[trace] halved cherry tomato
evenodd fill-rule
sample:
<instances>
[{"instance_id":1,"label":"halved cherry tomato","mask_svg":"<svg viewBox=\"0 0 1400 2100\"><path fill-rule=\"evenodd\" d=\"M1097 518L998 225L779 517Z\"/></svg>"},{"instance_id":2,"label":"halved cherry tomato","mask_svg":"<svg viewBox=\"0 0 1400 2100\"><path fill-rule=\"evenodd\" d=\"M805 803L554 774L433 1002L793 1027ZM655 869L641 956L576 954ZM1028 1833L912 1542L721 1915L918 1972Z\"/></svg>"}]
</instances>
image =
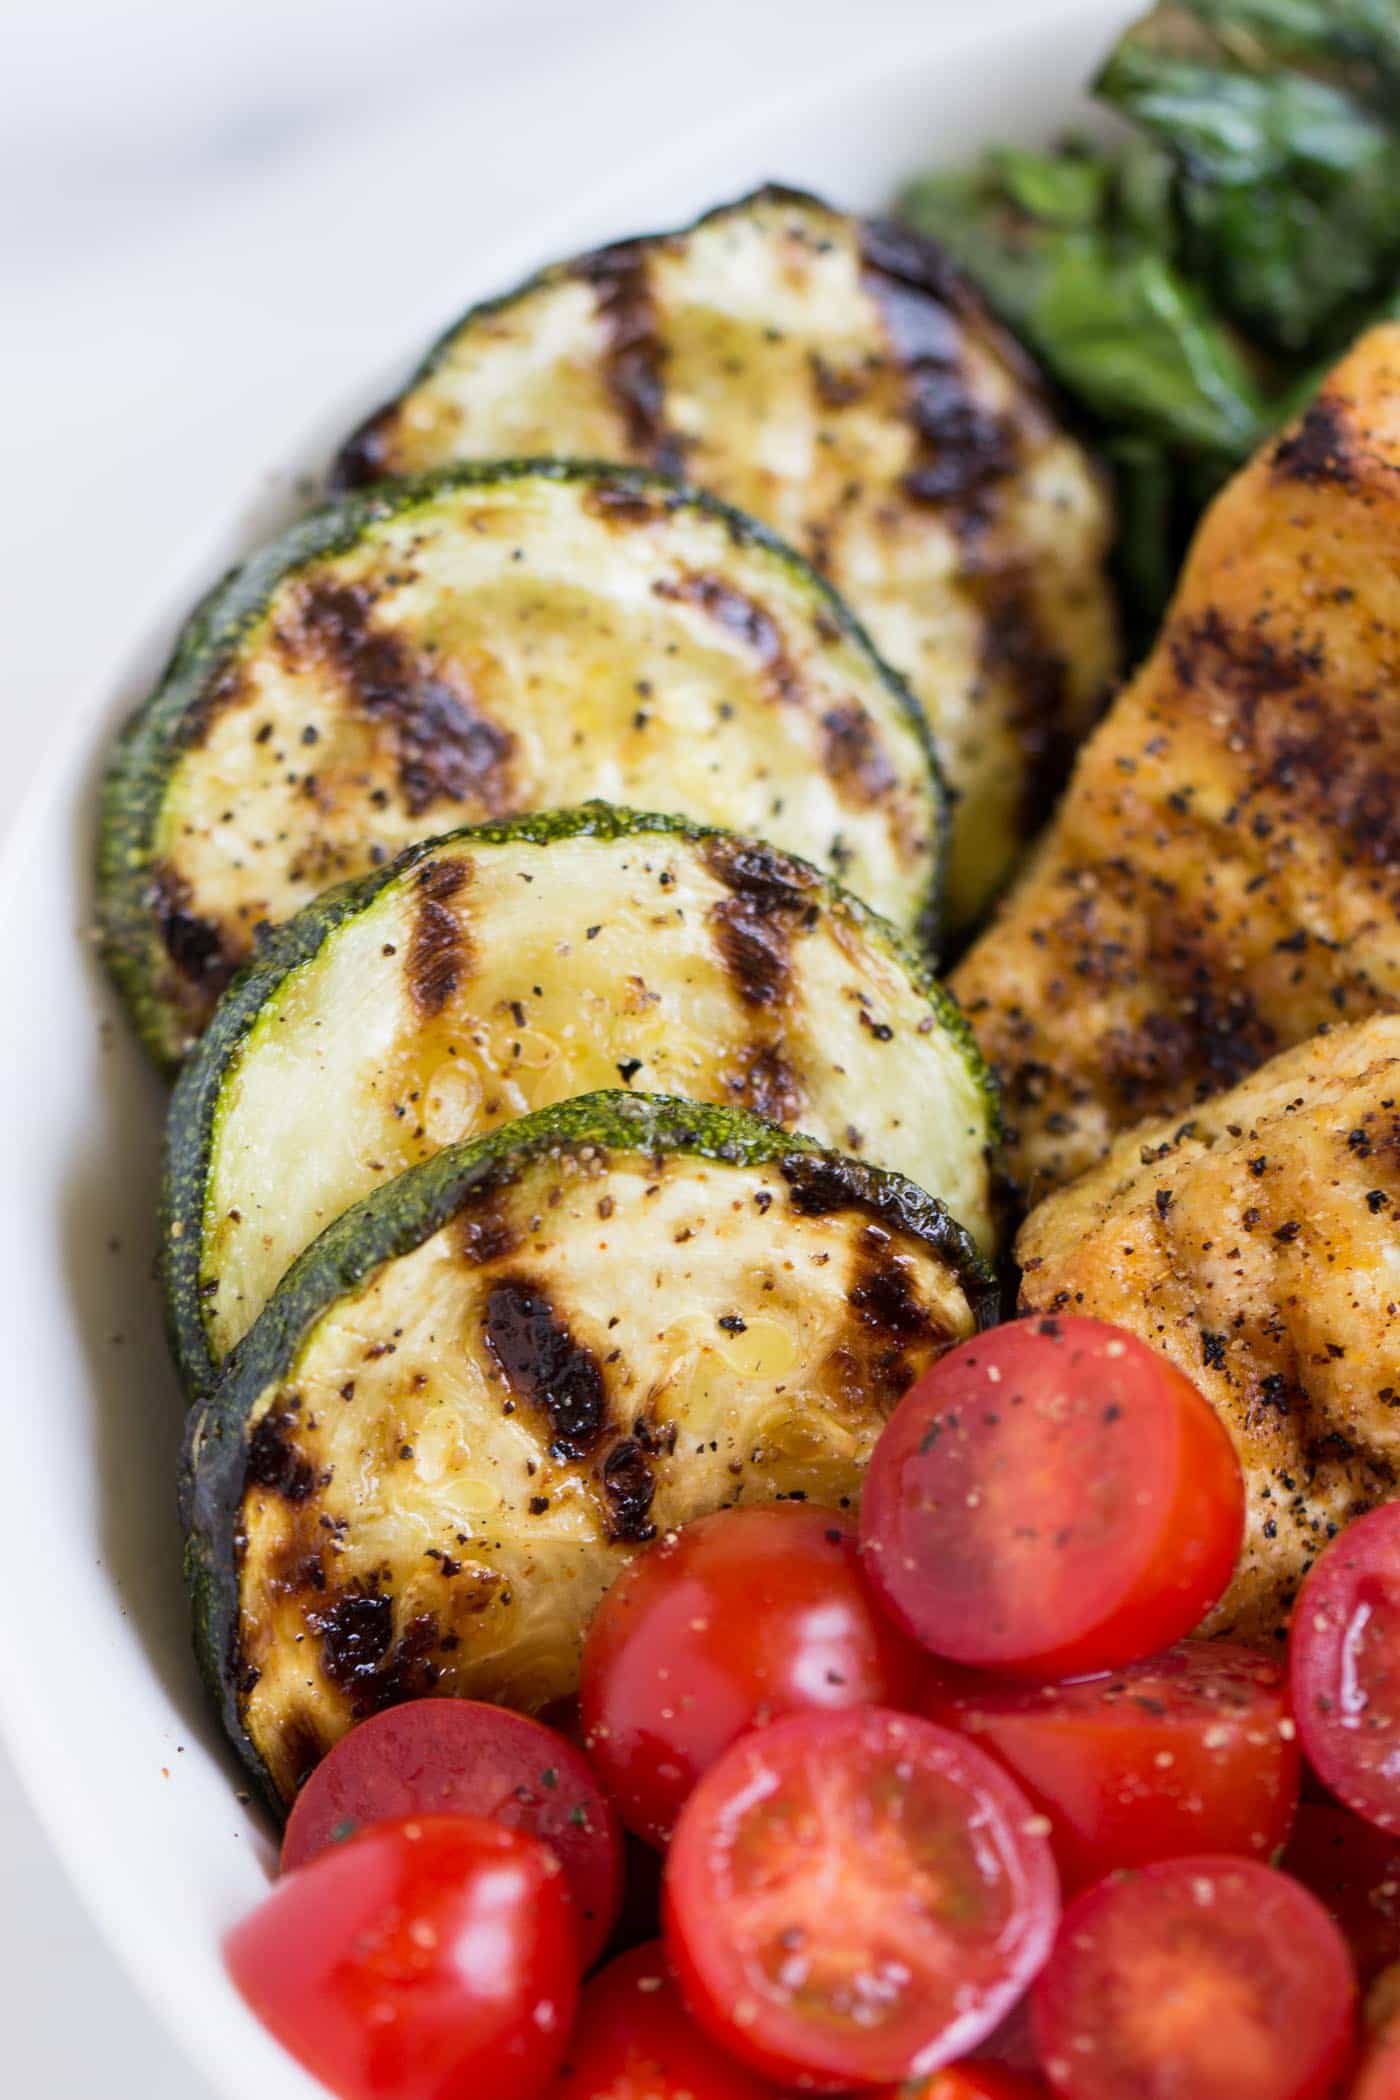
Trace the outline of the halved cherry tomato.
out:
<instances>
[{"instance_id":1,"label":"halved cherry tomato","mask_svg":"<svg viewBox=\"0 0 1400 2100\"><path fill-rule=\"evenodd\" d=\"M1304 1750L1319 1778L1346 1805L1382 1829L1400 1833L1400 1503L1379 1507L1351 1523L1323 1552L1300 1588L1291 1623L1289 1646L1294 1706Z\"/></svg>"},{"instance_id":2,"label":"halved cherry tomato","mask_svg":"<svg viewBox=\"0 0 1400 2100\"><path fill-rule=\"evenodd\" d=\"M1314 1893L1335 1920L1348 1944L1363 1988L1390 1964L1400 1962L1400 1837L1391 1836L1337 1803L1305 1799L1300 1807L1280 1865Z\"/></svg>"},{"instance_id":3,"label":"halved cherry tomato","mask_svg":"<svg viewBox=\"0 0 1400 2100\"><path fill-rule=\"evenodd\" d=\"M282 1849L283 1871L296 1868L365 1826L414 1815L465 1814L490 1818L547 1841L560 1856L577 1909L580 1956L586 1968L600 1956L616 1921L622 1898L622 1848L619 1824L585 1757L572 1744L528 1717L474 1700L426 1699L390 1708L359 1725L337 1743L310 1775L290 1813Z\"/></svg>"},{"instance_id":4,"label":"halved cherry tomato","mask_svg":"<svg viewBox=\"0 0 1400 2100\"><path fill-rule=\"evenodd\" d=\"M619 1575L595 1613L582 1658L581 1703L588 1750L628 1826L658 1846L666 1844L681 1806L700 1776L729 1744L749 1728L795 1710L912 1703L926 1668L917 1647L884 1618L863 1575L855 1537L837 1518L817 1508L791 1504L725 1511L693 1522L648 1550Z\"/></svg>"},{"instance_id":5,"label":"halved cherry tomato","mask_svg":"<svg viewBox=\"0 0 1400 2100\"><path fill-rule=\"evenodd\" d=\"M686 2012L661 1943L654 1941L611 1960L585 1987L575 2030L552 2100L766 2100L773 2090L715 2045Z\"/></svg>"},{"instance_id":6,"label":"halved cherry tomato","mask_svg":"<svg viewBox=\"0 0 1400 2100\"><path fill-rule=\"evenodd\" d=\"M1357 1990L1345 1944L1318 1902L1293 1880L1255 1861L1209 1856L1164 1862L1098 1883L1067 1909L1050 1960L1032 1989L1033 2025L1042 2066L1053 2089L1076 2100L1143 2100L1146 2095L1179 2095L1188 2100L1325 2100L1350 2065L1355 2039Z\"/></svg>"},{"instance_id":7,"label":"halved cherry tomato","mask_svg":"<svg viewBox=\"0 0 1400 2100\"><path fill-rule=\"evenodd\" d=\"M224 1953L233 1980L250 2007L299 2062L344 2100L536 2100L561 2060L577 2000L578 1955L573 1914L562 1866L553 1851L535 1838L477 1818L452 1816L381 1823L280 1880L262 1904L227 1936Z\"/></svg>"},{"instance_id":8,"label":"halved cherry tomato","mask_svg":"<svg viewBox=\"0 0 1400 2100\"><path fill-rule=\"evenodd\" d=\"M1053 1679L1114 1668L1156 1653L1190 1632L1219 1597L1231 1577L1243 1535L1244 1497L1239 1465L1228 1436L1208 1402L1178 1370L1132 1334L1094 1320L1035 1318L1003 1325L952 1351L918 1381L897 1407L874 1452L864 1493L861 1538L871 1576L895 1618L937 1656L1005 1673Z\"/></svg>"},{"instance_id":9,"label":"halved cherry tomato","mask_svg":"<svg viewBox=\"0 0 1400 2100\"><path fill-rule=\"evenodd\" d=\"M1185 1641L1157 1657L1102 1676L1051 1687L984 1678L934 1684L923 1708L930 1718L967 1734L1003 1762L1051 1824L1050 1839L1066 1894L1073 1894L1110 1871L1197 1852L1238 1853L1268 1860L1287 1836L1297 1802L1301 1759L1287 1707L1287 1675L1280 1664L1248 1648L1223 1642Z\"/></svg>"},{"instance_id":10,"label":"halved cherry tomato","mask_svg":"<svg viewBox=\"0 0 1400 2100\"><path fill-rule=\"evenodd\" d=\"M1019 1997L1049 1949L1059 1903L1052 1857L1026 1799L1000 1767L968 1741L920 1719L874 1709L792 1716L741 1738L705 1773L682 1811L668 1860L664 1892L667 1941L688 2006L720 2043L766 2077L820 2091L862 2088L929 2074L976 2048Z\"/></svg>"}]
</instances>

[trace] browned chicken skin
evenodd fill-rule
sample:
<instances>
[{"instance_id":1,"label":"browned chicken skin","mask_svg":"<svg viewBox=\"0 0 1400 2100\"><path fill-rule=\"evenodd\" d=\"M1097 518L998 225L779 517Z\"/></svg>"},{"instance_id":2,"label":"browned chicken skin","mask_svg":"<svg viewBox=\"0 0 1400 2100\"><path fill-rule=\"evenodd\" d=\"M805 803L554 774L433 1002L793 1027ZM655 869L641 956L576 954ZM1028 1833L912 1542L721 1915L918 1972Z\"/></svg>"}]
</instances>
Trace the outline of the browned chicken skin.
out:
<instances>
[{"instance_id":1,"label":"browned chicken skin","mask_svg":"<svg viewBox=\"0 0 1400 2100\"><path fill-rule=\"evenodd\" d=\"M1083 750L1070 788L1026 875L952 980L1004 1088L1010 1176L1033 1200L1099 1161L1116 1133L1146 1116L1182 1113L1320 1027L1400 1006L1400 324L1374 328L1336 369L1306 417L1237 476L1204 520L1156 649Z\"/></svg>"},{"instance_id":2,"label":"browned chicken skin","mask_svg":"<svg viewBox=\"0 0 1400 2100\"><path fill-rule=\"evenodd\" d=\"M1146 1125L1120 1138L1100 1166L1035 1209L1018 1239L1025 1312L1091 1314L1132 1329L1178 1364L1209 1397L1234 1437L1245 1472L1249 1504L1247 1541L1233 1585L1209 1624L1256 1640L1279 1633L1301 1577L1336 1528L1400 1486L1400 1015L1331 1030L1271 1061L1243 1084L1205 1104L1188 1120Z\"/></svg>"}]
</instances>

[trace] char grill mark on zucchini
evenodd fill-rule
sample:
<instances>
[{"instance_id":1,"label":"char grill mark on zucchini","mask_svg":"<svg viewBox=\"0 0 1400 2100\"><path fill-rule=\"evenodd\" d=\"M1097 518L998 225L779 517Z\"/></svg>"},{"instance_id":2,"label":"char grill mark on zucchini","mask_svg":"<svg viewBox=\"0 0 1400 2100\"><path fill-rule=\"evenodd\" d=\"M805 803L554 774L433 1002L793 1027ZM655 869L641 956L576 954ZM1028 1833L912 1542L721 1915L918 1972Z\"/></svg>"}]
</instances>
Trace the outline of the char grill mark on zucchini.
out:
<instances>
[{"instance_id":1,"label":"char grill mark on zucchini","mask_svg":"<svg viewBox=\"0 0 1400 2100\"><path fill-rule=\"evenodd\" d=\"M768 189L711 213L683 232L631 240L546 271L513 293L468 313L439 343L402 393L349 441L335 471L342 487L495 451L563 451L663 464L772 523L829 575L921 698L959 797L951 857L949 918L962 925L978 915L1035 829L1116 668L1114 620L1104 565L1111 530L1107 496L1090 458L1060 430L1036 372L935 247L905 229L854 219L794 192ZM879 781L879 761L848 736L838 713L830 748L857 778Z\"/></svg>"},{"instance_id":2,"label":"char grill mark on zucchini","mask_svg":"<svg viewBox=\"0 0 1400 2100\"><path fill-rule=\"evenodd\" d=\"M666 818L594 807L465 829L411 849L397 865L321 897L268 939L179 1077L168 1120L164 1269L172 1337L186 1387L201 1392L303 1246L369 1189L448 1145L551 1102L618 1084L741 1107L902 1172L939 1195L985 1249L992 1245L988 1161L997 1116L989 1080L958 1010L896 932L809 867L765 844Z\"/></svg>"},{"instance_id":3,"label":"char grill mark on zucchini","mask_svg":"<svg viewBox=\"0 0 1400 2100\"><path fill-rule=\"evenodd\" d=\"M192 999L213 1005L236 974L237 962L229 951L223 928L191 911L192 887L168 863L157 860L150 865L148 892L159 944L169 962L161 982L169 982L169 995L181 1002Z\"/></svg>"},{"instance_id":4,"label":"char grill mark on zucchini","mask_svg":"<svg viewBox=\"0 0 1400 2100\"><path fill-rule=\"evenodd\" d=\"M319 581L313 572L305 589L294 597L291 622L277 629L276 641L294 674L329 670L343 687L347 702L389 729L399 794L408 815L416 818L445 805L465 805L486 816L501 815L515 805L517 793L509 771L516 738L479 710L466 681L437 667L435 644L416 651L402 637L375 623L376 588Z\"/></svg>"},{"instance_id":5,"label":"char grill mark on zucchini","mask_svg":"<svg viewBox=\"0 0 1400 2100\"><path fill-rule=\"evenodd\" d=\"M461 917L452 908L452 901L471 879L472 867L467 858L438 859L421 869L416 880L417 900L408 951L406 976L411 1004L417 1015L430 1020L439 1015L457 990L471 965L469 940Z\"/></svg>"},{"instance_id":6,"label":"char grill mark on zucchini","mask_svg":"<svg viewBox=\"0 0 1400 2100\"><path fill-rule=\"evenodd\" d=\"M462 822L585 801L599 794L756 831L834 871L904 928L932 937L946 808L926 729L912 698L817 575L769 533L718 504L639 471L536 461L468 467L348 499L313 516L253 559L206 603L184 636L166 677L120 741L107 780L100 851L99 908L106 956L148 1044L166 1064L183 1055L265 922L278 923L330 883L385 863L410 842Z\"/></svg>"},{"instance_id":7,"label":"char grill mark on zucchini","mask_svg":"<svg viewBox=\"0 0 1400 2100\"><path fill-rule=\"evenodd\" d=\"M739 1000L747 1007L759 1009L781 1006L791 993L791 943L798 930L813 927L822 912L807 871L754 843L716 837L707 844L705 860L726 891L708 907L715 944Z\"/></svg>"},{"instance_id":8,"label":"char grill mark on zucchini","mask_svg":"<svg viewBox=\"0 0 1400 2100\"><path fill-rule=\"evenodd\" d=\"M630 456L666 474L679 475L684 472L684 448L665 422L664 352L651 290L645 243L622 243L581 258L575 266L577 273L593 290L604 331L606 383L623 419Z\"/></svg>"},{"instance_id":9,"label":"char grill mark on zucchini","mask_svg":"<svg viewBox=\"0 0 1400 2100\"><path fill-rule=\"evenodd\" d=\"M355 1721L397 1700L428 1693L485 1696L534 1710L573 1688L581 1635L600 1593L648 1535L728 1503L791 1496L848 1506L882 1421L915 1375L994 1313L990 1279L965 1232L914 1185L785 1135L739 1112L613 1092L553 1107L409 1171L340 1218L295 1266L190 1424L183 1501L199 1654L229 1730L272 1802L285 1805L318 1757Z\"/></svg>"}]
</instances>

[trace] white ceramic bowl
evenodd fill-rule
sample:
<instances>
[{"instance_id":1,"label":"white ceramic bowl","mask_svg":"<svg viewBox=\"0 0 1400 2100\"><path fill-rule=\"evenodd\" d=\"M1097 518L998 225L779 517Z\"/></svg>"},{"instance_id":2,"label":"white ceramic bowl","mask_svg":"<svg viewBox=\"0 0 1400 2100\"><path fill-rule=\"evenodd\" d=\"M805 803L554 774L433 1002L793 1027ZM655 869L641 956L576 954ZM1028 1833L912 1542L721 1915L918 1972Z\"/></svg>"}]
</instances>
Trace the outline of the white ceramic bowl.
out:
<instances>
[{"instance_id":1,"label":"white ceramic bowl","mask_svg":"<svg viewBox=\"0 0 1400 2100\"><path fill-rule=\"evenodd\" d=\"M123 674L69 708L73 719L25 808L0 873L8 936L0 946L0 1098L10 1103L0 1244L4 1251L8 1415L0 1593L0 1715L11 1750L78 1888L131 1973L219 2090L236 2100L309 2100L318 2091L263 2034L228 1986L218 1955L222 1931L262 1893L274 1854L270 1830L239 1798L240 1775L207 1708L191 1657L173 1496L181 1417L150 1277L162 1090L133 1044L85 943L96 784L111 731L153 670L190 601L286 499L251 501L246 463L269 458L266 390L221 398L207 514L189 518L184 574L154 579L127 624L95 639ZM284 316L274 444L295 431L288 468L319 469L330 447L417 353L433 325L556 253L676 221L770 176L804 184L858 207L879 207L913 167L997 140L1042 138L1084 115L1080 86L1126 11L1121 0L989 0L987 7L932 7L915 47L861 55L841 79L784 90L773 106L718 126L607 186L564 198L548 222L497 230L495 249L459 259L447 206L471 152L459 118L435 120L408 140L423 197L445 200L398 227L392 312L369 277L359 341L369 346L354 394L326 408L326 334L296 306ZM326 283L364 263L356 186L373 199L377 166L372 152L338 169L333 196L304 187L290 224L283 199L267 198L270 243L306 245Z\"/></svg>"}]
</instances>

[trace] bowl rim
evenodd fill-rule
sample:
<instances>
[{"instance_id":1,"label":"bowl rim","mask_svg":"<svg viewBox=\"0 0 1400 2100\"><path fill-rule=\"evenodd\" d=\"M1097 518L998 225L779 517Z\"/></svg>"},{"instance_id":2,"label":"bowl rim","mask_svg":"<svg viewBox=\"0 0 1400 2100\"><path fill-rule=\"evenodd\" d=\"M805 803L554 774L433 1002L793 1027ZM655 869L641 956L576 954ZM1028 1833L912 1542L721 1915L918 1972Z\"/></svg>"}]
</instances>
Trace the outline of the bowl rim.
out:
<instances>
[{"instance_id":1,"label":"bowl rim","mask_svg":"<svg viewBox=\"0 0 1400 2100\"><path fill-rule=\"evenodd\" d=\"M173 1943L154 1897L129 1884L122 1838L100 1790L61 1783L76 1768L72 1750L38 1683L22 1665L0 1608L0 1732L27 1801L84 1908L142 1998L211 2087L229 2100L315 2100L325 2090L276 2046L228 1990L224 2004L208 2002L189 1952ZM769 88L682 133L649 159L646 179L664 192L701 180L728 157L744 168L769 131L838 121L843 107L896 89L912 72L982 54L1014 30L1048 47L1062 30L1112 23L1126 12L1126 0L984 0L974 20L941 8L924 16L918 29L884 34L835 80L815 60L796 81ZM10 894L91 773L94 740L120 716L119 681L107 673L77 698L39 758L0 853L0 893ZM566 200L502 222L501 238L442 273L460 310L475 292L513 281L540 256L570 250L557 229L581 216L626 227L649 220L637 207L640 178L636 167L614 168ZM172 608L192 600L209 563L206 546L192 559L182 556L135 605L136 615L116 638L113 662L151 658L150 637L169 634ZM426 119L398 117L362 132L354 146L354 163L368 170L411 135L421 153ZM460 115L449 103L426 120L427 133L448 160L460 154ZM376 388L358 386L333 428L349 430ZM420 343L415 337L386 371L404 370ZM248 203L250 213L267 213L269 200L260 193Z\"/></svg>"}]
</instances>

